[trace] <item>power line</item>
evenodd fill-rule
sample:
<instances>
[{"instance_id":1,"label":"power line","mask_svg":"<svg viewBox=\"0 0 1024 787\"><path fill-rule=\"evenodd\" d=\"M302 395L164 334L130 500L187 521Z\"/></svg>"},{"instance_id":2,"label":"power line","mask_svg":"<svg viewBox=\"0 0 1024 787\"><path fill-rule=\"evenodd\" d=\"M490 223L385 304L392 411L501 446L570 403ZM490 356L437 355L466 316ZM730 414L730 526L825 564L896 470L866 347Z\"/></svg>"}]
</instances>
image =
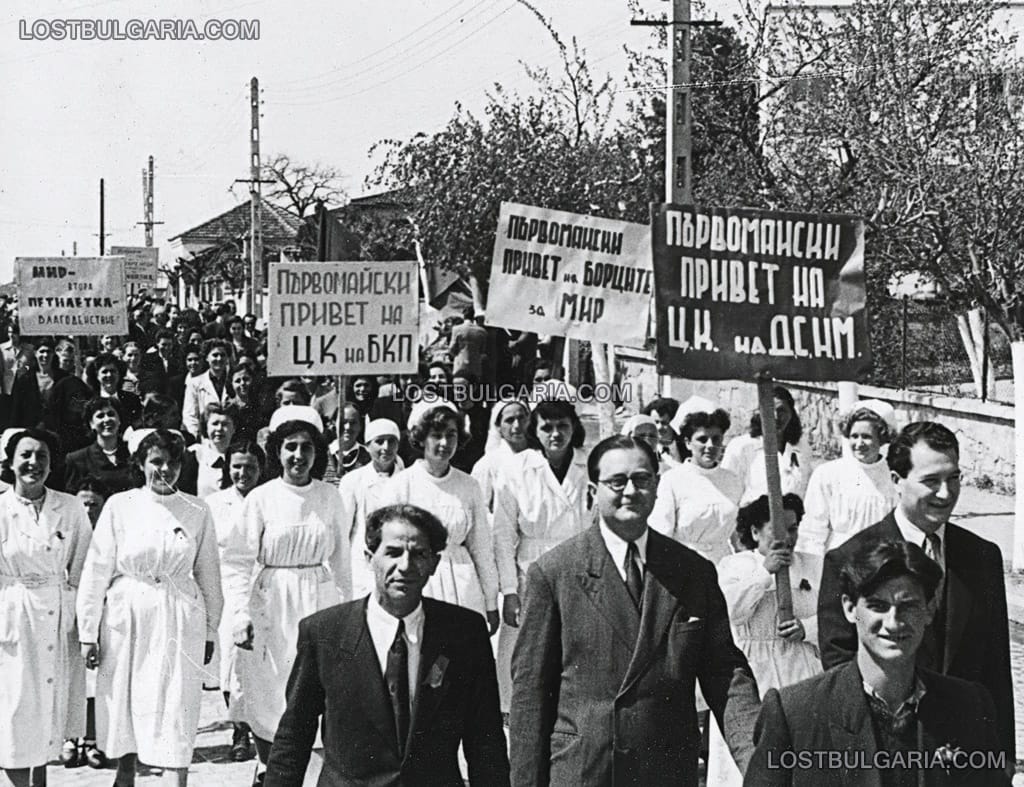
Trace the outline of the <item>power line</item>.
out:
<instances>
[{"instance_id":1,"label":"power line","mask_svg":"<svg viewBox=\"0 0 1024 787\"><path fill-rule=\"evenodd\" d=\"M455 4L444 11L436 15L405 35L369 53L350 63L344 64L317 75L289 80L282 80L277 82L281 87L300 83L313 82L359 65L380 53L384 52L405 41L433 23L455 11L458 7L474 0L459 0ZM438 32L447 28L450 23L441 28ZM306 87L298 87L294 90L302 90ZM485 3L478 3L479 6Z\"/></svg>"}]
</instances>

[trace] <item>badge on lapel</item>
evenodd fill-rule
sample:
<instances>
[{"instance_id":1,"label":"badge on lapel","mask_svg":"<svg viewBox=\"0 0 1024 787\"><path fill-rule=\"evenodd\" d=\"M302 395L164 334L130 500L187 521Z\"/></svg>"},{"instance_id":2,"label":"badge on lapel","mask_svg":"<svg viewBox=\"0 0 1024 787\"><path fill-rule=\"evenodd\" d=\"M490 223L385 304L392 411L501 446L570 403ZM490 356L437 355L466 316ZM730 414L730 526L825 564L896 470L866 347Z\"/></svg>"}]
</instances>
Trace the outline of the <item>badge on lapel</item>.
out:
<instances>
[{"instance_id":1,"label":"badge on lapel","mask_svg":"<svg viewBox=\"0 0 1024 787\"><path fill-rule=\"evenodd\" d=\"M447 657L443 655L439 655L430 669L425 680L425 684L432 689L438 689L442 685L449 661Z\"/></svg>"}]
</instances>

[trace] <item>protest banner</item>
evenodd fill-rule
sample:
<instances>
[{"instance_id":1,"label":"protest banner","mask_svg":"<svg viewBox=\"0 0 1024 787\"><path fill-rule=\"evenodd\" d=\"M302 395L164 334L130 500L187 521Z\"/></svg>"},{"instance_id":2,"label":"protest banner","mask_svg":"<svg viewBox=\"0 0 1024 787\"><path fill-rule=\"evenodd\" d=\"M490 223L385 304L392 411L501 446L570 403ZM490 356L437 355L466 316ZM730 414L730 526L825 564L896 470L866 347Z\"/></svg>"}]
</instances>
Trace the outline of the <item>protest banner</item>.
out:
<instances>
[{"instance_id":1,"label":"protest banner","mask_svg":"<svg viewBox=\"0 0 1024 787\"><path fill-rule=\"evenodd\" d=\"M322 262L274 263L269 266L268 372L272 375L409 374L418 371L418 283L417 262Z\"/></svg>"},{"instance_id":2,"label":"protest banner","mask_svg":"<svg viewBox=\"0 0 1024 787\"><path fill-rule=\"evenodd\" d=\"M506 202L501 205L490 274L486 320L488 325L626 346L644 347L648 312L654 283L650 260L650 228L645 225Z\"/></svg>"},{"instance_id":3,"label":"protest banner","mask_svg":"<svg viewBox=\"0 0 1024 787\"><path fill-rule=\"evenodd\" d=\"M157 287L158 269L158 249L154 247L111 246L109 250L109 256L122 256L125 260L125 278L128 295L133 295L144 289L151 289Z\"/></svg>"},{"instance_id":4,"label":"protest banner","mask_svg":"<svg viewBox=\"0 0 1024 787\"><path fill-rule=\"evenodd\" d=\"M124 262L123 258L56 257L52 258L15 258L15 265L20 330L23 335L126 335L128 331Z\"/></svg>"},{"instance_id":5,"label":"protest banner","mask_svg":"<svg viewBox=\"0 0 1024 787\"><path fill-rule=\"evenodd\" d=\"M670 204L652 206L652 243L656 289L658 371L692 379L753 379L765 372L779 378L803 380L860 380L871 368L864 268L864 232L862 219L843 215L809 214L765 210L708 208Z\"/></svg>"}]
</instances>

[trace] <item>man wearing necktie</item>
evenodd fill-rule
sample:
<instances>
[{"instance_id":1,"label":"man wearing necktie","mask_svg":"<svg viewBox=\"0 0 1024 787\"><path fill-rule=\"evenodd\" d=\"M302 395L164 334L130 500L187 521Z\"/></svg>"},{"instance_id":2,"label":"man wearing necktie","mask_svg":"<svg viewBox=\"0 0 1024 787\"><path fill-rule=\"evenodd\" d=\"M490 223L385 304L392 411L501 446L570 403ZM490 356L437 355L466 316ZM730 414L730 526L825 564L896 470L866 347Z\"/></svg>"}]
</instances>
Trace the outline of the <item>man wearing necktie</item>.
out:
<instances>
[{"instance_id":1,"label":"man wearing necktie","mask_svg":"<svg viewBox=\"0 0 1024 787\"><path fill-rule=\"evenodd\" d=\"M471 785L509 785L509 767L499 707L495 666L486 626L479 613L421 596L424 587L436 568L447 538L445 528L433 514L412 505L391 505L372 512L366 521L366 548L375 579L374 591L366 598L324 610L300 622L297 655L287 688L287 706L275 736L264 782L266 787L301 786L320 720L325 759L318 785L390 785L451 787L464 784L457 759L462 744Z\"/></svg>"},{"instance_id":2,"label":"man wearing necktie","mask_svg":"<svg viewBox=\"0 0 1024 787\"><path fill-rule=\"evenodd\" d=\"M841 600L840 571L866 544L900 539L918 545L944 570L934 600L935 612L916 657L920 667L985 685L996 705L999 740L1006 752L1009 767L1013 768L1015 749L1013 685L1010 671L1009 634L1002 557L998 546L950 522L960 491L959 444L953 432L936 422L922 421L909 424L891 441L887 459L899 498L896 509L881 521L862 531L825 555L818 610L819 642L823 666L827 669L852 660L858 650L856 628L844 617Z\"/></svg>"},{"instance_id":3,"label":"man wearing necktie","mask_svg":"<svg viewBox=\"0 0 1024 787\"><path fill-rule=\"evenodd\" d=\"M725 604L712 564L684 546L647 528L657 488L657 457L645 442L617 435L598 443L588 458L588 473L597 521L592 527L541 556L530 568L521 627L512 663L513 690L510 727L513 784L528 787L552 785L697 785L700 738L694 699L697 680L742 771L752 751L752 732L759 705L756 685L745 658L733 643Z\"/></svg>"}]
</instances>

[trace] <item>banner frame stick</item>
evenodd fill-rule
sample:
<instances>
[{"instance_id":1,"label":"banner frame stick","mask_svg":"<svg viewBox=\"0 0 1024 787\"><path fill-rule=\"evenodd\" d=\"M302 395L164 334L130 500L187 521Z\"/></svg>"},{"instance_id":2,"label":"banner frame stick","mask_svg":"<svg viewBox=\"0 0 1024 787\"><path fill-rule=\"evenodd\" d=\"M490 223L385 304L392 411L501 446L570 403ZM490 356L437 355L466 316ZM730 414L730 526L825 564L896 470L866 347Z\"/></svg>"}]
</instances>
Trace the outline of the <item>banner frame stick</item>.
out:
<instances>
[{"instance_id":1,"label":"banner frame stick","mask_svg":"<svg viewBox=\"0 0 1024 787\"><path fill-rule=\"evenodd\" d=\"M775 416L774 393L774 379L770 373L764 372L756 378L762 433L772 535L773 541L783 540L787 538L787 531L783 506L779 462L779 442ZM792 589L790 583L788 566L783 566L775 574L777 609L777 618L780 623L793 619Z\"/></svg>"}]
</instances>

